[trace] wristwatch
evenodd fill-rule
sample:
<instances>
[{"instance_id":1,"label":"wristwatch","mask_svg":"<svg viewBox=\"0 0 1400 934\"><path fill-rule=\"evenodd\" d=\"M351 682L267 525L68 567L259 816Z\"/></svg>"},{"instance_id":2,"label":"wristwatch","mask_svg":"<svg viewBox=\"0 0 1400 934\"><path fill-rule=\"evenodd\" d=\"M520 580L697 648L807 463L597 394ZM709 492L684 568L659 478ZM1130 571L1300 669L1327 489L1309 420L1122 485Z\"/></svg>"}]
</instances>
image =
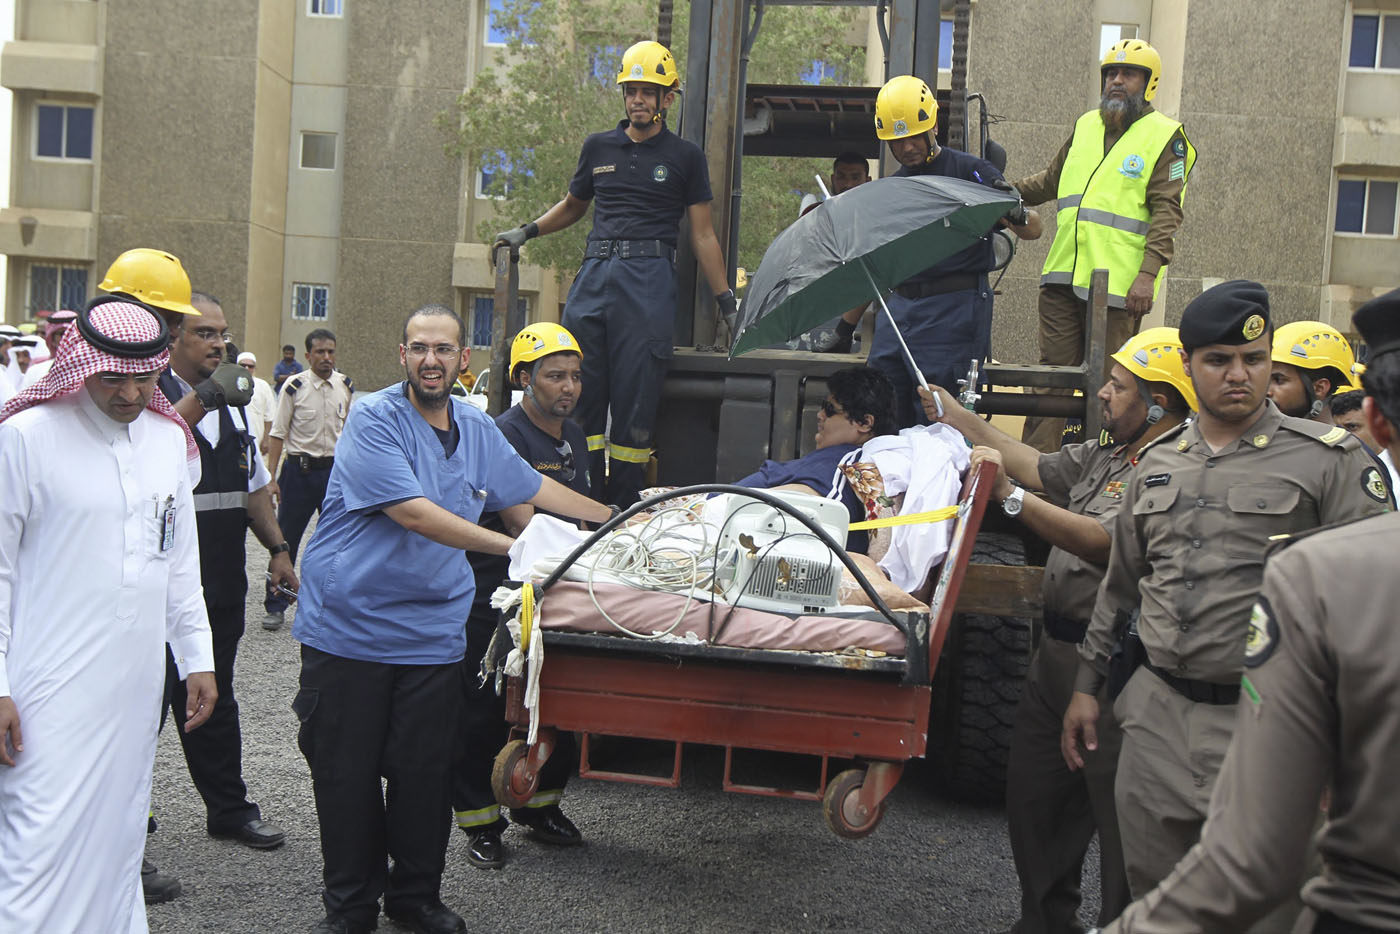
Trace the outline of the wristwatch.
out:
<instances>
[{"instance_id":1,"label":"wristwatch","mask_svg":"<svg viewBox=\"0 0 1400 934\"><path fill-rule=\"evenodd\" d=\"M274 546L273 546L268 549L270 556L275 556L281 554L290 552L290 544L284 541Z\"/></svg>"},{"instance_id":2,"label":"wristwatch","mask_svg":"<svg viewBox=\"0 0 1400 934\"><path fill-rule=\"evenodd\" d=\"M1002 507L1005 514L1010 517L1015 517L1022 511L1025 489L1020 487L1015 487L1012 493L1005 498L1002 503Z\"/></svg>"}]
</instances>

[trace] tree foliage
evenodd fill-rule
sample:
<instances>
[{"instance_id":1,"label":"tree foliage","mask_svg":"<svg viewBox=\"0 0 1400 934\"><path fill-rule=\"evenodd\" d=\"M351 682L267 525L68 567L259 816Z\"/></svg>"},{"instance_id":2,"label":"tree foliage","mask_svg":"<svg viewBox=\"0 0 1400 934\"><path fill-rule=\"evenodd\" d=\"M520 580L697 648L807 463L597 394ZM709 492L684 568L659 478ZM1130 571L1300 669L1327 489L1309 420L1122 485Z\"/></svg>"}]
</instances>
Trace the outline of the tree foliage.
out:
<instances>
[{"instance_id":1,"label":"tree foliage","mask_svg":"<svg viewBox=\"0 0 1400 934\"><path fill-rule=\"evenodd\" d=\"M490 193L500 197L495 217L478 223L475 234L486 242L498 231L534 219L565 195L585 135L614 127L622 117L621 95L615 83L623 51L634 42L656 36L656 5L614 0L504 0L492 24L508 36L499 61L479 70L454 111L440 115L439 124L448 137L447 153L491 174ZM779 7L768 8L749 63L749 83L863 83L865 49L846 41L853 23L866 12L860 7ZM743 168L739 264L753 271L769 241L795 218L801 194L815 189L814 173L828 174L831 160L746 157ZM586 217L570 229L531 242L525 249L527 261L563 271L576 269L592 218ZM674 6L673 50L684 83L690 0L677 0ZM703 114L685 113L684 120L702 120Z\"/></svg>"}]
</instances>

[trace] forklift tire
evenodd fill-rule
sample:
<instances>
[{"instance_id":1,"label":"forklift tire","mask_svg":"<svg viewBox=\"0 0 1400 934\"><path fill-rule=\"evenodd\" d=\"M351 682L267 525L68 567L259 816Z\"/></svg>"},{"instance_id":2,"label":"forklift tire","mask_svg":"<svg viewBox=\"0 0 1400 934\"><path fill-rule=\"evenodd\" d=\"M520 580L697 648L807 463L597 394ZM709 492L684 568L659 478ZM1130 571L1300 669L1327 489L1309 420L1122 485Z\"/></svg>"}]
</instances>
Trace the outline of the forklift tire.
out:
<instances>
[{"instance_id":1,"label":"forklift tire","mask_svg":"<svg viewBox=\"0 0 1400 934\"><path fill-rule=\"evenodd\" d=\"M968 803L993 804L1004 801L1007 763L1015 715L1033 648L1033 619L955 613L933 681L928 754L937 790ZM972 564L1026 565L1023 541L1009 532L980 533L974 544Z\"/></svg>"}]
</instances>

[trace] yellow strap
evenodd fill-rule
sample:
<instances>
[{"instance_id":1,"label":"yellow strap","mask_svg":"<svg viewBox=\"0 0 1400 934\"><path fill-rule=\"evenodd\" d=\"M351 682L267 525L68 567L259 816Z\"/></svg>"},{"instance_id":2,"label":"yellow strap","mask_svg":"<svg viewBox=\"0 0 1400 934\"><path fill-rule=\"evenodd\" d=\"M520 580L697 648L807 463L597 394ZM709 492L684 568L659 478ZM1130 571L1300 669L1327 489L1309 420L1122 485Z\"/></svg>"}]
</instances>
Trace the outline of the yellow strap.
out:
<instances>
[{"instance_id":1,"label":"yellow strap","mask_svg":"<svg viewBox=\"0 0 1400 934\"><path fill-rule=\"evenodd\" d=\"M858 531L898 526L945 521L956 517L959 511L959 507L955 505L936 510L851 523L847 528L851 531Z\"/></svg>"},{"instance_id":2,"label":"yellow strap","mask_svg":"<svg viewBox=\"0 0 1400 934\"><path fill-rule=\"evenodd\" d=\"M651 457L651 448L636 448L610 443L608 447L609 453L612 458L627 463L646 463Z\"/></svg>"},{"instance_id":3,"label":"yellow strap","mask_svg":"<svg viewBox=\"0 0 1400 934\"><path fill-rule=\"evenodd\" d=\"M533 625L534 603L533 585L526 581L522 586L520 615L521 625L521 635L520 648L523 655L528 655Z\"/></svg>"}]
</instances>

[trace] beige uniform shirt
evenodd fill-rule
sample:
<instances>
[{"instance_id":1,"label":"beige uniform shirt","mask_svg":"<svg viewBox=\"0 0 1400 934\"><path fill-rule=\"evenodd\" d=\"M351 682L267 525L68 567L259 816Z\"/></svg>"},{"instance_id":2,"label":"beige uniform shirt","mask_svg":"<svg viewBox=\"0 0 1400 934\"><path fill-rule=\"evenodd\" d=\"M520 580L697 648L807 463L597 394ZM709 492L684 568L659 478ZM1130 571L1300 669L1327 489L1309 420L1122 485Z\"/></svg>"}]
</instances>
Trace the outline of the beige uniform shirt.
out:
<instances>
[{"instance_id":1,"label":"beige uniform shirt","mask_svg":"<svg viewBox=\"0 0 1400 934\"><path fill-rule=\"evenodd\" d=\"M1065 446L1056 452L1040 455L1037 465L1043 491L1050 502L1075 514L1089 516L1100 522L1111 535L1113 520L1124 498L1127 479L1133 471L1134 462L1105 435L1098 440ZM1091 617L1097 593L1105 571L1104 566L1089 562L1061 548L1052 548L1047 559L1042 587L1045 609L1071 621L1086 624Z\"/></svg>"},{"instance_id":2,"label":"beige uniform shirt","mask_svg":"<svg viewBox=\"0 0 1400 934\"><path fill-rule=\"evenodd\" d=\"M1109 564L1082 649L1076 691L1095 695L1105 678L1117 620L1141 606L1138 630L1151 663L1179 677L1223 684L1237 683L1243 661L1245 625L1259 588L1265 553L1271 538L1385 512L1387 499L1376 465L1349 431L1283 415L1269 401L1258 419L1236 441L1213 454L1192 423L1144 448L1115 521Z\"/></svg>"},{"instance_id":3,"label":"beige uniform shirt","mask_svg":"<svg viewBox=\"0 0 1400 934\"><path fill-rule=\"evenodd\" d=\"M333 456L336 443L342 431L354 389L349 379L338 371L333 371L329 379L323 380L308 369L287 378L279 395L270 436L284 440L286 453L322 457Z\"/></svg>"},{"instance_id":4,"label":"beige uniform shirt","mask_svg":"<svg viewBox=\"0 0 1400 934\"><path fill-rule=\"evenodd\" d=\"M1383 930L1400 930L1400 797L1394 786L1400 771L1400 630L1395 609L1400 603L1400 577L1395 574L1395 555L1400 552L1400 516L1393 513L1308 535L1270 557L1250 626L1243 687L1234 739L1215 788L1202 838L1158 889L1130 907L1108 931L1141 933L1239 932L1300 887L1308 838L1315 824L1323 788L1330 780L1332 793L1326 822L1316 842L1325 870L1302 889L1305 905L1351 923Z\"/></svg>"}]
</instances>

